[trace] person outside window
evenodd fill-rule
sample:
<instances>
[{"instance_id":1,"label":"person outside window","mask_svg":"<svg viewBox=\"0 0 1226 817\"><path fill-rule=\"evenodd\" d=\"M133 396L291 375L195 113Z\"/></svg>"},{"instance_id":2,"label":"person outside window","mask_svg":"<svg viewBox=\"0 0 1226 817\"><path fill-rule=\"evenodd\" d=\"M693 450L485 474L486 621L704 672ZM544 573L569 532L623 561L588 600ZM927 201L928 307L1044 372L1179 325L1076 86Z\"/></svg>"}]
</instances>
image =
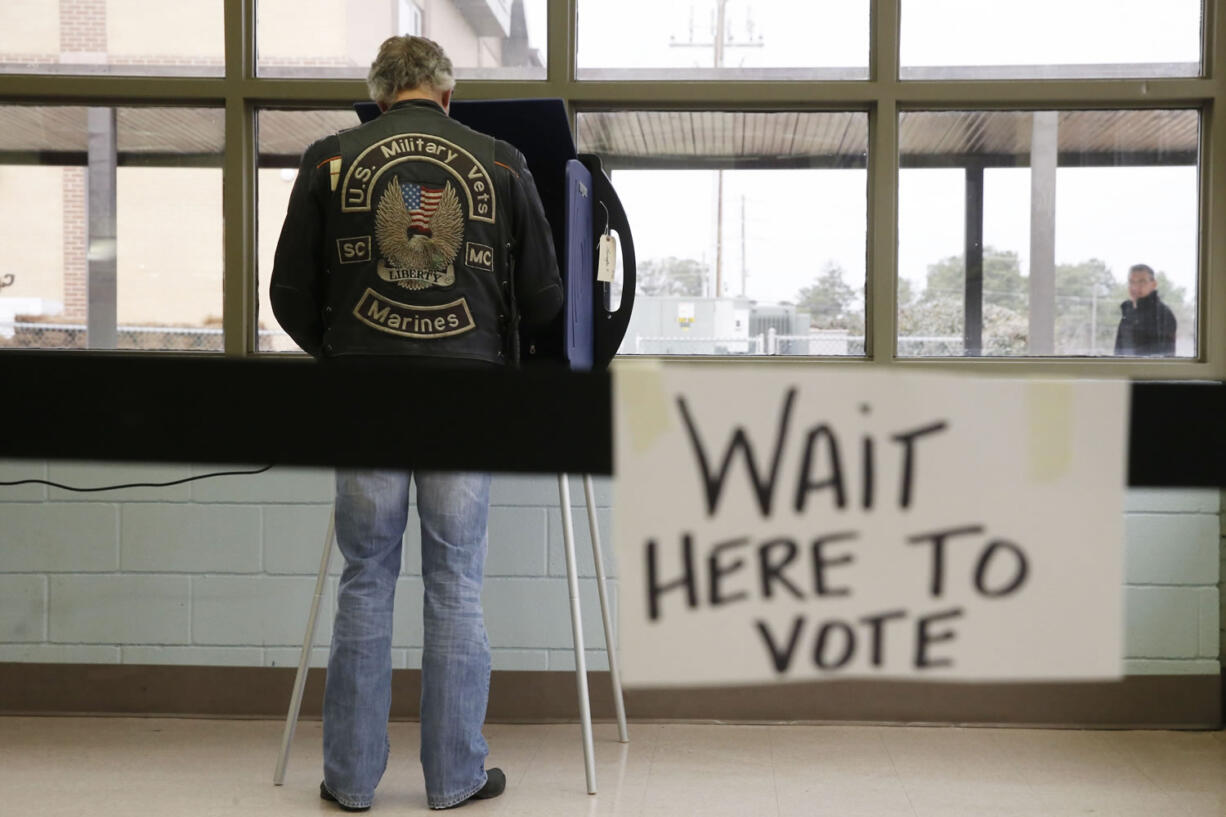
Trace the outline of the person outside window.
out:
<instances>
[{"instance_id":1,"label":"person outside window","mask_svg":"<svg viewBox=\"0 0 1226 817\"><path fill-rule=\"evenodd\" d=\"M368 123L316 141L304 153L276 251L269 295L277 321L304 351L323 359L398 355L410 366L501 367L514 362L516 314L527 327L546 325L560 310L563 296L549 227L524 156L511 145L465 127L447 116L455 82L451 61L435 42L421 37L397 36L383 42L367 76L370 95L384 113ZM335 534L346 563L340 580L323 709L324 772L319 795L346 810L369 809L388 760L393 606L412 479L421 523L422 578L424 589L420 756L430 808L448 808L501 794L506 782L502 771L484 768L489 749L481 733L488 701L490 656L481 603L490 487L490 474L415 471L338 469L336 476ZM353 397L377 404L374 393Z\"/></svg>"},{"instance_id":2,"label":"person outside window","mask_svg":"<svg viewBox=\"0 0 1226 817\"><path fill-rule=\"evenodd\" d=\"M1128 280L1129 299L1121 304L1122 315L1117 331L1114 353L1120 356L1173 356L1175 352L1176 319L1173 313L1159 298L1155 274L1152 268L1144 264L1137 264L1130 268Z\"/></svg>"}]
</instances>

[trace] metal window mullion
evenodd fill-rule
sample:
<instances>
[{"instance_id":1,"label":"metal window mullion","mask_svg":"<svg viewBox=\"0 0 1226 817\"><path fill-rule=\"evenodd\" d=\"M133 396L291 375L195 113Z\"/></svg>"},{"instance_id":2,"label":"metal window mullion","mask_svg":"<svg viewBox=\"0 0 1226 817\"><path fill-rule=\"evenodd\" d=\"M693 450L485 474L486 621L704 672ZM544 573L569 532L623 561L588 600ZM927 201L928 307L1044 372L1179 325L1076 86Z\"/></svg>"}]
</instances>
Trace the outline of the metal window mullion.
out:
<instances>
[{"instance_id":1,"label":"metal window mullion","mask_svg":"<svg viewBox=\"0 0 1226 817\"><path fill-rule=\"evenodd\" d=\"M1226 109L1226 93L1222 89L1220 71L1226 63L1226 15L1222 8L1223 0L1205 0L1203 26L1204 73L1214 90L1212 99L1205 107L1202 117L1200 174L1199 243L1198 259L1200 264L1197 337L1199 358L1207 363L1208 377L1226 380L1226 280L1222 280L1226 273L1226 124L1221 121L1222 111Z\"/></svg>"},{"instance_id":2,"label":"metal window mullion","mask_svg":"<svg viewBox=\"0 0 1226 817\"><path fill-rule=\"evenodd\" d=\"M954 109L964 107L980 109L1040 109L1197 106L1217 95L1216 83L1209 78L1164 80L924 82L855 81L837 82L591 82L560 80L461 80L457 90L462 98L511 98L555 96L584 107L703 108L771 109L780 107L831 110L865 109L887 91L901 109ZM141 104L214 104L236 90L233 79L205 78L95 77L0 75L0 99L84 105L103 98ZM365 84L359 79L248 79L240 80L236 89L254 103L303 105L344 105L366 96Z\"/></svg>"},{"instance_id":3,"label":"metal window mullion","mask_svg":"<svg viewBox=\"0 0 1226 817\"><path fill-rule=\"evenodd\" d=\"M874 83L867 81L828 82L789 81L776 83L753 81L710 81L692 82L660 80L611 82L574 81L568 90L570 99L578 105L595 108L604 107L653 109L720 108L731 106L744 109L809 108L840 110L866 108L874 99Z\"/></svg>"},{"instance_id":4,"label":"metal window mullion","mask_svg":"<svg viewBox=\"0 0 1226 817\"><path fill-rule=\"evenodd\" d=\"M1171 78L1163 79L1037 80L925 81L904 81L898 83L897 98L901 107L933 109L949 109L965 106L988 109L1037 108L1081 108L1162 107L1192 105L1215 93L1213 82L1206 78Z\"/></svg>"},{"instance_id":5,"label":"metal window mullion","mask_svg":"<svg viewBox=\"0 0 1226 817\"><path fill-rule=\"evenodd\" d=\"M897 265L898 110L897 106L900 16L900 0L873 0L871 5L870 62L874 103L869 115L868 136L866 306L866 356L875 364L887 365L895 359L897 315L896 303Z\"/></svg>"},{"instance_id":6,"label":"metal window mullion","mask_svg":"<svg viewBox=\"0 0 1226 817\"><path fill-rule=\"evenodd\" d=\"M546 81L557 88L563 88L573 80L575 74L577 23L577 0L547 0L547 72Z\"/></svg>"},{"instance_id":7,"label":"metal window mullion","mask_svg":"<svg viewBox=\"0 0 1226 817\"><path fill-rule=\"evenodd\" d=\"M462 80L458 88L463 98L513 98L550 95L587 107L603 106L657 108L734 106L742 109L788 107L823 109L861 109L877 101L883 88L881 81L813 82L588 82L551 80ZM1197 106L1219 93L1215 80L1204 78L1167 80L932 82L891 82L888 88L900 109L1019 108L1039 109ZM0 98L17 102L53 102L57 104L86 104L108 98L138 104L213 104L234 91L233 80L216 78L35 76L0 74ZM239 90L252 101L300 105L347 104L366 95L361 79L248 79L240 81Z\"/></svg>"},{"instance_id":8,"label":"metal window mullion","mask_svg":"<svg viewBox=\"0 0 1226 817\"><path fill-rule=\"evenodd\" d=\"M115 76L35 75L0 74L0 100L11 102L88 106L138 104L192 105L216 104L222 95L221 78Z\"/></svg>"},{"instance_id":9,"label":"metal window mullion","mask_svg":"<svg viewBox=\"0 0 1226 817\"><path fill-rule=\"evenodd\" d=\"M547 71L544 94L523 94L523 96L549 96L563 99L572 132L576 132L575 109L571 101L571 95L575 75L577 31L577 0L547 0ZM488 88L487 98L505 90L498 87Z\"/></svg>"},{"instance_id":10,"label":"metal window mullion","mask_svg":"<svg viewBox=\"0 0 1226 817\"><path fill-rule=\"evenodd\" d=\"M223 349L228 356L246 356L255 348L257 292L256 235L256 149L254 110L246 95L255 67L255 0L225 0L225 129L222 208L223 228Z\"/></svg>"}]
</instances>

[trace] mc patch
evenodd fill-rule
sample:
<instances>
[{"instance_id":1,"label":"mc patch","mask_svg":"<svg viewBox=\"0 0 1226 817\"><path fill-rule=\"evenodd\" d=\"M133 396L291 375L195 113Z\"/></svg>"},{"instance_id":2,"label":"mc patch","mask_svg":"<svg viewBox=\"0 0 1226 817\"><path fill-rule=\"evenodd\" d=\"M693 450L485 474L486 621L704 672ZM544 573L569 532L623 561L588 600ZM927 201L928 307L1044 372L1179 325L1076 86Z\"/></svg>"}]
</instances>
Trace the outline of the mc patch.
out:
<instances>
[{"instance_id":1,"label":"mc patch","mask_svg":"<svg viewBox=\"0 0 1226 817\"><path fill-rule=\"evenodd\" d=\"M492 273L494 264L493 257L493 249L485 245L473 242L466 242L464 259L466 266Z\"/></svg>"}]
</instances>

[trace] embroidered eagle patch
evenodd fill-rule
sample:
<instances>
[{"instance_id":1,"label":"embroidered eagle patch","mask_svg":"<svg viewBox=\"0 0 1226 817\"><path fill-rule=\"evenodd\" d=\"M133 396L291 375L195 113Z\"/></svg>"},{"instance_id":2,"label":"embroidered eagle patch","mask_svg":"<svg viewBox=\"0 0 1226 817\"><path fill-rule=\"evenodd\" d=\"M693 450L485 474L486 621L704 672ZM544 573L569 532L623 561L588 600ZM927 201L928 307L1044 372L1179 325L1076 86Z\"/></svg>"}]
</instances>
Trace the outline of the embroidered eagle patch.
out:
<instances>
[{"instance_id":1,"label":"embroidered eagle patch","mask_svg":"<svg viewBox=\"0 0 1226 817\"><path fill-rule=\"evenodd\" d=\"M378 202L375 221L375 237L382 255L377 272L382 279L410 290L418 290L433 286L446 287L455 284L454 263L463 241L464 214L455 189L449 181L441 188L410 182L403 182L394 175Z\"/></svg>"}]
</instances>

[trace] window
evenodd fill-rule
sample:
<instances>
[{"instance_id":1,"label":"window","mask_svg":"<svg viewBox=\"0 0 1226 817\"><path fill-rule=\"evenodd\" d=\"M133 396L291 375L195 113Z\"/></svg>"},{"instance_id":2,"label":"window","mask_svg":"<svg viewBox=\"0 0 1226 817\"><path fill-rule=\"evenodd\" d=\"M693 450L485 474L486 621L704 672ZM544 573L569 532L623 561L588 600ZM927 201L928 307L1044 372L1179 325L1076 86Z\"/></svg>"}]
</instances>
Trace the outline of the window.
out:
<instances>
[{"instance_id":1,"label":"window","mask_svg":"<svg viewBox=\"0 0 1226 817\"><path fill-rule=\"evenodd\" d=\"M1201 69L1201 5L1199 0L1032 0L1022 3L990 3L979 0L902 0L901 76L905 79L1171 77L1198 76Z\"/></svg>"},{"instance_id":2,"label":"window","mask_svg":"<svg viewBox=\"0 0 1226 817\"><path fill-rule=\"evenodd\" d=\"M771 113L640 111L578 115L580 150L601 155L630 219L637 259L636 298L629 329L620 349L622 354L863 355L864 343L867 115L858 113Z\"/></svg>"},{"instance_id":3,"label":"window","mask_svg":"<svg viewBox=\"0 0 1226 817\"><path fill-rule=\"evenodd\" d=\"M900 123L898 353L902 356L992 355L1007 356L1195 356L1197 347L1197 203L1198 113L1188 110L958 111L903 113ZM1129 293L1130 269L1145 264L1157 292Z\"/></svg>"},{"instance_id":4,"label":"window","mask_svg":"<svg viewBox=\"0 0 1226 817\"><path fill-rule=\"evenodd\" d=\"M397 30L402 34L421 36L424 30L423 23L423 12L420 6L413 0L398 0L399 4L398 11L398 23Z\"/></svg>"},{"instance_id":5,"label":"window","mask_svg":"<svg viewBox=\"0 0 1226 817\"><path fill-rule=\"evenodd\" d=\"M693 0L663 3L652 0L578 0L578 79L740 79L744 80L867 79L869 0L844 0L838 3L796 3L789 0Z\"/></svg>"},{"instance_id":6,"label":"window","mask_svg":"<svg viewBox=\"0 0 1226 817\"><path fill-rule=\"evenodd\" d=\"M415 34L436 40L449 54L459 79L544 79L546 59L545 26L545 0L408 0L357 2L318 0L305 4L299 0L257 0L257 72L264 77L301 78L364 78L381 41L396 34Z\"/></svg>"},{"instance_id":7,"label":"window","mask_svg":"<svg viewBox=\"0 0 1226 817\"><path fill-rule=\"evenodd\" d=\"M274 250L302 151L312 140L356 123L351 103L367 97L364 79L379 44L391 34L418 32L443 44L457 68L457 99L561 98L573 120L576 147L599 155L625 205L637 252L636 306L622 354L777 361L956 368L997 374L1226 379L1226 290L1215 278L1226 257L1223 185L1226 39L1217 36L1226 0L1038 0L997 4L973 0L848 0L817 3L753 0L187 0L172 6L153 0L4 0L0 8L0 236L10 250L0 261L0 347L192 349L236 355L298 353L269 310L267 288ZM113 168L111 204L92 204L79 179ZM1139 327L1160 318L1165 333L1153 344Z\"/></svg>"},{"instance_id":8,"label":"window","mask_svg":"<svg viewBox=\"0 0 1226 817\"><path fill-rule=\"evenodd\" d=\"M6 0L0 6L0 73L220 76L224 73L223 0L175 0L173 14L167 14L164 0Z\"/></svg>"},{"instance_id":9,"label":"window","mask_svg":"<svg viewBox=\"0 0 1226 817\"><path fill-rule=\"evenodd\" d=\"M0 263L0 348L49 348L222 351L222 112L214 109L5 106L0 107L0 201L6 216L0 220L0 242L8 249Z\"/></svg>"}]
</instances>

